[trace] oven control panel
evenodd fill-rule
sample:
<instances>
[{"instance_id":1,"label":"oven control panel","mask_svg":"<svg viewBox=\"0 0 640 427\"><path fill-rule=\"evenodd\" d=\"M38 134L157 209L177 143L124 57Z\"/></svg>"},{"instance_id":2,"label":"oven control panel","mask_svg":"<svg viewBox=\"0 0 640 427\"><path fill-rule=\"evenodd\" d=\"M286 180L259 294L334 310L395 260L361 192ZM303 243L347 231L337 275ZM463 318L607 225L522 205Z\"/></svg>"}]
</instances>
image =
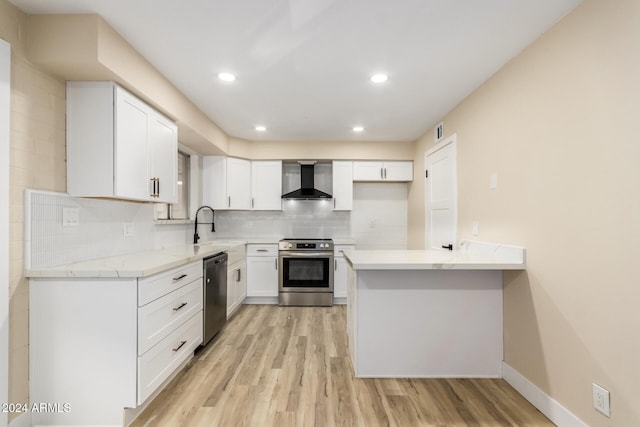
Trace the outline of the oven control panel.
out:
<instances>
[{"instance_id":1,"label":"oven control panel","mask_svg":"<svg viewBox=\"0 0 640 427\"><path fill-rule=\"evenodd\" d=\"M334 247L332 240L328 239L308 239L302 240L287 239L279 241L279 250L291 250L314 251L332 251Z\"/></svg>"}]
</instances>

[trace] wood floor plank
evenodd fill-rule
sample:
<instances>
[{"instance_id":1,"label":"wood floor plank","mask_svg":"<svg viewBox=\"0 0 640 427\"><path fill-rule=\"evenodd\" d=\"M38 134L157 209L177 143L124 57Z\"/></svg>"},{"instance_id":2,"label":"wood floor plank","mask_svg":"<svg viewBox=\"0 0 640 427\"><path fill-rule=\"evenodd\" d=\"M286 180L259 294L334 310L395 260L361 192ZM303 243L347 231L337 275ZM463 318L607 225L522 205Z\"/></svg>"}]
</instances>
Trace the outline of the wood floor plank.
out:
<instances>
[{"instance_id":1,"label":"wood floor plank","mask_svg":"<svg viewBox=\"0 0 640 427\"><path fill-rule=\"evenodd\" d=\"M192 361L154 400L131 426L135 427L146 426L254 426L295 427L374 426L461 426L498 427L505 426L534 427L554 425L502 379L354 379L349 353L346 331L346 307L282 307L266 305L247 305L240 308L212 343L197 353Z\"/></svg>"}]
</instances>

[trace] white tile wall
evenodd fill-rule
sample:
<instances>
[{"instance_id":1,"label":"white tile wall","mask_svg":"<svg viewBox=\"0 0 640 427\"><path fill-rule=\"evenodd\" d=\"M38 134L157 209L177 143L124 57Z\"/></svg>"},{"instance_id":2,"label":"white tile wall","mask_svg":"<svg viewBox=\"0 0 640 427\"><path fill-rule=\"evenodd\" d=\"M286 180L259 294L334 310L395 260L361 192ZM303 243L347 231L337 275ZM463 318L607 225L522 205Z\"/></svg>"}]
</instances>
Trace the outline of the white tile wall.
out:
<instances>
[{"instance_id":1,"label":"white tile wall","mask_svg":"<svg viewBox=\"0 0 640 427\"><path fill-rule=\"evenodd\" d=\"M25 268L36 268L64 264L101 257L118 255L192 242L194 224L159 225L154 222L154 205L111 200L75 198L63 193L25 190ZM405 249L407 244L407 184L392 184L356 183L354 187L354 206L351 212L334 212L331 200L309 200L283 201L283 211L219 211L215 212L216 232L212 233L208 224L198 225L201 241L220 239L301 237L318 238L355 238L358 249ZM79 227L63 227L62 218L63 208L77 208L79 212ZM133 237L124 237L123 223L133 223L134 233ZM210 222L209 212L204 210L199 218L201 222Z\"/></svg>"},{"instance_id":2,"label":"white tile wall","mask_svg":"<svg viewBox=\"0 0 640 427\"><path fill-rule=\"evenodd\" d=\"M352 236L356 241L358 249L406 249L407 245L408 189L407 184L403 183L354 183L353 206L351 217L351 226Z\"/></svg>"},{"instance_id":3,"label":"white tile wall","mask_svg":"<svg viewBox=\"0 0 640 427\"><path fill-rule=\"evenodd\" d=\"M62 193L45 192L32 190L25 190L25 266L36 268L63 264L101 257L123 254L187 243L187 225L156 225L153 220L153 204L148 204L109 200L74 198ZM79 208L79 227L62 227L62 208ZM124 237L123 223L133 223L134 232L132 237Z\"/></svg>"},{"instance_id":4,"label":"white tile wall","mask_svg":"<svg viewBox=\"0 0 640 427\"><path fill-rule=\"evenodd\" d=\"M407 185L403 183L355 183L354 188L354 197L353 210L349 212L334 212L331 200L291 200L283 201L283 212L237 211L216 211L216 232L211 234L209 226L199 226L199 233L203 241L215 239L255 237L254 238L288 237L335 238L355 238L358 249L407 249ZM209 221L208 215L204 221Z\"/></svg>"}]
</instances>

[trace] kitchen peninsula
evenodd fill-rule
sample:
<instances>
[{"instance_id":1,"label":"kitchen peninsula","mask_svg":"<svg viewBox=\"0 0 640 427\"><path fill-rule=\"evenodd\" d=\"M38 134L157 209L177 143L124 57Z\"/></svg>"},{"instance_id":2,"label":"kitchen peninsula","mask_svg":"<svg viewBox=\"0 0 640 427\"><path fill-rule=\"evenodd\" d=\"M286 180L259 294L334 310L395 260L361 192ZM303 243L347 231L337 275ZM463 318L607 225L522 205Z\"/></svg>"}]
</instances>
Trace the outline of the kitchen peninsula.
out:
<instances>
[{"instance_id":1,"label":"kitchen peninsula","mask_svg":"<svg viewBox=\"0 0 640 427\"><path fill-rule=\"evenodd\" d=\"M356 377L501 377L501 366L503 358L502 270L526 270L525 248L464 240L457 251L422 250L392 251L358 250L344 252L349 265L347 327L350 353Z\"/></svg>"}]
</instances>

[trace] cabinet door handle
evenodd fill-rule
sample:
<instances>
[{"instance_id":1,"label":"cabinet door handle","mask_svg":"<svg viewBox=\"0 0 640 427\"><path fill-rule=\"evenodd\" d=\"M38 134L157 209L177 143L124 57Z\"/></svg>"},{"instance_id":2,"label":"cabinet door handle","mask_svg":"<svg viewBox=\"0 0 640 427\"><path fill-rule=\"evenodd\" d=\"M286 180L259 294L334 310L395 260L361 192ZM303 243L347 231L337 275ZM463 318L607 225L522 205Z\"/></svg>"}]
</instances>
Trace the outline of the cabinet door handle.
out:
<instances>
[{"instance_id":1,"label":"cabinet door handle","mask_svg":"<svg viewBox=\"0 0 640 427\"><path fill-rule=\"evenodd\" d=\"M187 302L185 302L181 303L178 307L174 307L173 310L174 311L178 311L183 308L183 307L187 305Z\"/></svg>"},{"instance_id":2,"label":"cabinet door handle","mask_svg":"<svg viewBox=\"0 0 640 427\"><path fill-rule=\"evenodd\" d=\"M150 188L149 193L150 191L150 197L154 197L155 195L155 182L154 178L150 178Z\"/></svg>"},{"instance_id":3,"label":"cabinet door handle","mask_svg":"<svg viewBox=\"0 0 640 427\"><path fill-rule=\"evenodd\" d=\"M387 169L385 166L384 171L384 178L386 181L387 177Z\"/></svg>"},{"instance_id":4,"label":"cabinet door handle","mask_svg":"<svg viewBox=\"0 0 640 427\"><path fill-rule=\"evenodd\" d=\"M333 204L334 210L336 207L336 200L334 197Z\"/></svg>"},{"instance_id":5,"label":"cabinet door handle","mask_svg":"<svg viewBox=\"0 0 640 427\"><path fill-rule=\"evenodd\" d=\"M160 198L160 178L156 178L157 183L156 190L156 197Z\"/></svg>"},{"instance_id":6,"label":"cabinet door handle","mask_svg":"<svg viewBox=\"0 0 640 427\"><path fill-rule=\"evenodd\" d=\"M251 201L251 207L253 210L254 206L254 199L252 196Z\"/></svg>"},{"instance_id":7,"label":"cabinet door handle","mask_svg":"<svg viewBox=\"0 0 640 427\"><path fill-rule=\"evenodd\" d=\"M236 282L240 282L241 278L241 270L239 269L236 270L237 273L236 278Z\"/></svg>"},{"instance_id":8,"label":"cabinet door handle","mask_svg":"<svg viewBox=\"0 0 640 427\"><path fill-rule=\"evenodd\" d=\"M383 168L380 168L380 171L381 179L384 179L383 170Z\"/></svg>"},{"instance_id":9,"label":"cabinet door handle","mask_svg":"<svg viewBox=\"0 0 640 427\"><path fill-rule=\"evenodd\" d=\"M275 262L275 269L278 270L278 260L276 257Z\"/></svg>"},{"instance_id":10,"label":"cabinet door handle","mask_svg":"<svg viewBox=\"0 0 640 427\"><path fill-rule=\"evenodd\" d=\"M179 351L187 342L186 340L183 340L177 348L175 348L171 349L175 352Z\"/></svg>"},{"instance_id":11,"label":"cabinet door handle","mask_svg":"<svg viewBox=\"0 0 640 427\"><path fill-rule=\"evenodd\" d=\"M337 271L337 261L338 260L334 259L334 271Z\"/></svg>"},{"instance_id":12,"label":"cabinet door handle","mask_svg":"<svg viewBox=\"0 0 640 427\"><path fill-rule=\"evenodd\" d=\"M176 282L185 278L186 276L187 278L187 274L182 274L182 275L175 277L172 279L174 283L175 282Z\"/></svg>"},{"instance_id":13,"label":"cabinet door handle","mask_svg":"<svg viewBox=\"0 0 640 427\"><path fill-rule=\"evenodd\" d=\"M229 208L231 205L231 198L232 197L228 196L228 202L227 204Z\"/></svg>"}]
</instances>

